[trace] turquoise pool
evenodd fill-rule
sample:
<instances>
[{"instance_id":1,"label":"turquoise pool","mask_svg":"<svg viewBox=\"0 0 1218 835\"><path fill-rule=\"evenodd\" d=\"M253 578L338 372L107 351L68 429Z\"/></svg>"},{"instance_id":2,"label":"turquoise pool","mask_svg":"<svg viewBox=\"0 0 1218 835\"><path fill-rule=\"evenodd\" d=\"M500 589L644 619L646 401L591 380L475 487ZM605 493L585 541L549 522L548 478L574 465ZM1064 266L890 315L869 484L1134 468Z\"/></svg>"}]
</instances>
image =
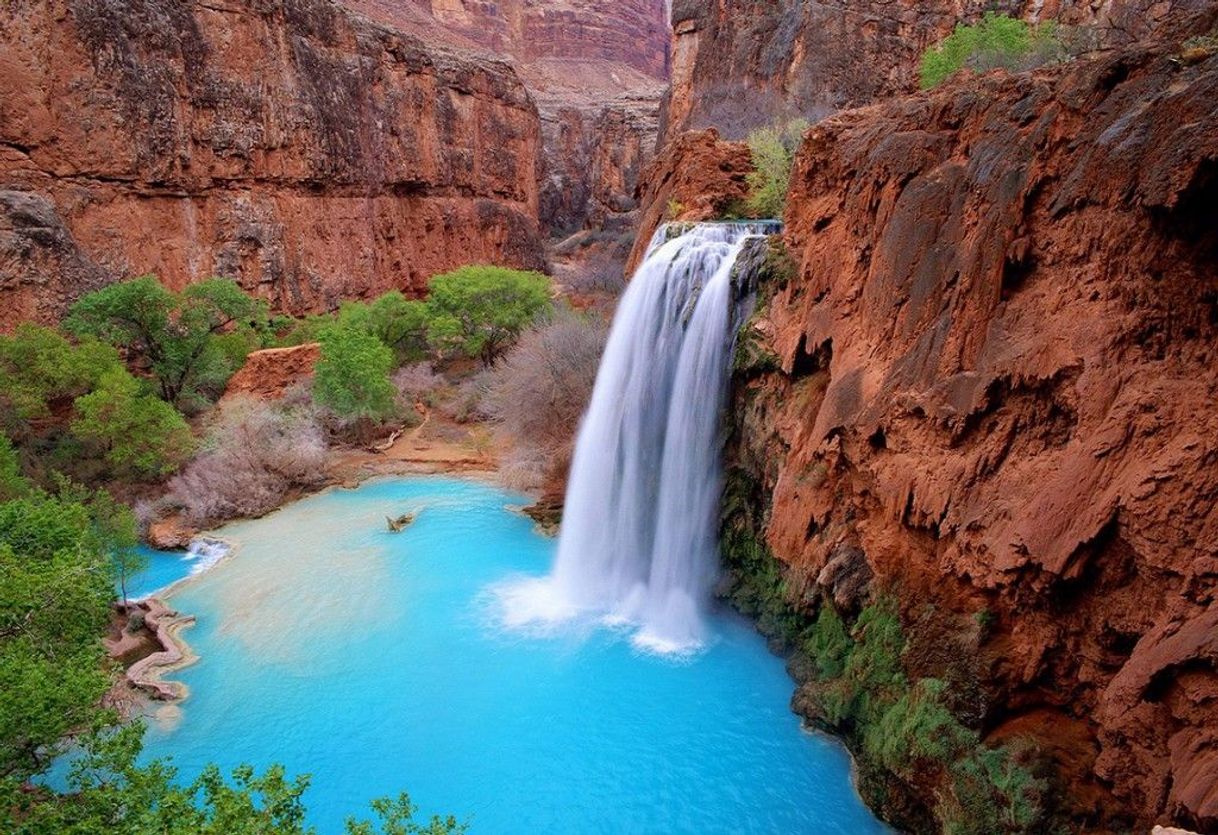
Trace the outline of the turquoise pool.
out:
<instances>
[{"instance_id":1,"label":"turquoise pool","mask_svg":"<svg viewBox=\"0 0 1218 835\"><path fill-rule=\"evenodd\" d=\"M322 833L339 833L346 814L364 813L371 798L407 789L423 811L469 818L472 833L874 833L887 831L862 804L850 783L849 757L833 739L806 732L787 708L793 684L748 623L726 612L714 615L709 645L695 656L673 659L639 653L623 633L601 628L532 636L504 627L492 590L498 583L549 571L555 543L536 534L530 520L504 507L525 499L469 480L422 477L381 480L308 498L263 519L226 526L222 534L239 547L234 556L173 594L174 606L199 618L185 635L202 660L174 676L190 687L189 699L154 716L147 738L147 756L171 756L188 778L210 760L224 765L285 763L290 773L312 773L307 799L312 821ZM417 522L399 535L386 532L384 516L417 511Z\"/></svg>"}]
</instances>

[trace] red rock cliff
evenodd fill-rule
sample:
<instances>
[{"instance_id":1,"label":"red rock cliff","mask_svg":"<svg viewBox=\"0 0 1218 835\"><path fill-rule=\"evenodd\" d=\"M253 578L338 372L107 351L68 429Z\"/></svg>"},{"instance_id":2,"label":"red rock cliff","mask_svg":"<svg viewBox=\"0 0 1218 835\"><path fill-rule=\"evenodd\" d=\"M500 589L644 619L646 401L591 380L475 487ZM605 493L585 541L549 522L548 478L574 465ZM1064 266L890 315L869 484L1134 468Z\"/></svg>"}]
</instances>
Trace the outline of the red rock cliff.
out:
<instances>
[{"instance_id":1,"label":"red rock cliff","mask_svg":"<svg viewBox=\"0 0 1218 835\"><path fill-rule=\"evenodd\" d=\"M815 120L842 108L861 105L915 88L920 57L926 47L948 34L958 22L974 20L987 10L999 10L1037 20L1051 19L1087 26L1094 43L1108 46L1128 43L1152 32L1176 10L1199 6L1197 0L1000 0L755 0L716 3L710 0L675 0L673 5L672 90L665 108L663 135L667 140L684 130L717 127L727 138L741 138L753 127L797 117Z\"/></svg>"},{"instance_id":2,"label":"red rock cliff","mask_svg":"<svg viewBox=\"0 0 1218 835\"><path fill-rule=\"evenodd\" d=\"M1017 77L998 73L829 118L806 134L789 195L786 240L797 267L752 326L782 366L744 380L736 394L733 462L759 479L768 509L761 534L782 563L795 601L854 594L838 584L843 555L852 555L872 587L896 593L912 640L904 662L913 673L947 679L956 698L976 690L975 723L990 741L1025 739L1056 764L1070 813L1092 832L1171 822L1218 833L1218 54L1183 62L1170 42Z\"/></svg>"},{"instance_id":3,"label":"red rock cliff","mask_svg":"<svg viewBox=\"0 0 1218 835\"><path fill-rule=\"evenodd\" d=\"M215 274L233 277L280 308L297 313L331 307L344 297L372 295L394 287L417 292L434 272L479 259L537 268L543 261L537 221L540 125L535 106L510 65L459 54L368 22L324 0L278 2L167 0L45 0L0 8L0 190L0 298L6 326L22 319L54 319L81 292L117 278L152 272L174 287Z\"/></svg>"},{"instance_id":4,"label":"red rock cliff","mask_svg":"<svg viewBox=\"0 0 1218 835\"><path fill-rule=\"evenodd\" d=\"M626 0L610 4L592 0L511 0L493 3L474 0L342 0L346 5L390 25L464 48L489 50L512 61L537 103L542 118L544 151L540 176L540 220L546 233L559 237L583 227L625 229L633 223L639 173L654 151L658 134L659 105L667 82L669 31L665 0Z\"/></svg>"}]
</instances>

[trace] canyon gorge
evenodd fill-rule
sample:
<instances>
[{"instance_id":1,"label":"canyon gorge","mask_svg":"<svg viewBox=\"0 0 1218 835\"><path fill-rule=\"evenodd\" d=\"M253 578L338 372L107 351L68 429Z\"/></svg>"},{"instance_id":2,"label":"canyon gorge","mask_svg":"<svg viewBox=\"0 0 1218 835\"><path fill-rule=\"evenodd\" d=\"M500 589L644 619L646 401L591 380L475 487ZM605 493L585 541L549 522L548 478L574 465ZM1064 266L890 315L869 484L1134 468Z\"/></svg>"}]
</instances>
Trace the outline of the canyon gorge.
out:
<instances>
[{"instance_id":1,"label":"canyon gorge","mask_svg":"<svg viewBox=\"0 0 1218 835\"><path fill-rule=\"evenodd\" d=\"M890 600L903 641L896 667L910 683L932 682L950 719L987 748L1007 750L1046 786L1044 817L1006 832L1148 832L1156 824L1218 834L1218 4L1207 0L622 0L30 0L0 10L0 334L26 321L54 324L87 292L149 273L174 291L222 275L284 315L320 314L394 290L418 300L433 275L476 262L554 273L566 239L606 247L630 275L670 237L707 235L686 224L740 219L758 165L749 133L801 118L781 228L743 226L728 234L736 267L721 293L757 293L735 343L724 421L721 599L744 605L796 681L792 707L806 722L844 737L856 757L861 797L880 819L908 832L948 831L951 764L926 756L904 770L884 764L833 706L831 682L817 674L809 634L828 615L861 644L872 607ZM635 589L620 569L608 518L633 500L650 513L665 442L643 412L669 393L621 359L615 396L604 395L588 457L607 451L575 493L582 548L559 548L570 585L627 599ZM920 91L918 65L926 49L989 11L1056 26L1069 55L1022 71L965 72ZM230 383L230 392L278 399L313 372L321 347L266 350ZM709 279L673 256L689 286L668 302L667 264L653 265L657 298L684 311L675 330L686 330ZM570 567L599 546L606 551L598 584L573 582ZM668 506L717 481L708 464L669 492ZM612 433L625 401L648 454ZM713 406L719 390L707 372L698 402ZM550 477L545 500L559 506L566 481ZM697 423L702 448L718 444L714 425ZM659 522L629 533L650 548ZM658 340L669 332L636 313ZM672 612L648 602L655 622Z\"/></svg>"}]
</instances>

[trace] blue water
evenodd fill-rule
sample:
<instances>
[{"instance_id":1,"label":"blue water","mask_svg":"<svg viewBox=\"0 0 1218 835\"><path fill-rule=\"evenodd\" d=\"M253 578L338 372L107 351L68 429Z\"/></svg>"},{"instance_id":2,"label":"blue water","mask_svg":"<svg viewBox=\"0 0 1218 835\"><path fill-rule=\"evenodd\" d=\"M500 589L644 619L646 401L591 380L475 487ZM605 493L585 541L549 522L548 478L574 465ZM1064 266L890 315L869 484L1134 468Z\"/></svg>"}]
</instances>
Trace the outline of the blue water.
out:
<instances>
[{"instance_id":1,"label":"blue water","mask_svg":"<svg viewBox=\"0 0 1218 835\"><path fill-rule=\"evenodd\" d=\"M146 560L145 566L127 578L126 586L128 598L138 600L151 595L190 575L195 562L183 551L159 551L140 545L137 550ZM116 593L122 594L120 587L116 582Z\"/></svg>"},{"instance_id":2,"label":"blue water","mask_svg":"<svg viewBox=\"0 0 1218 835\"><path fill-rule=\"evenodd\" d=\"M787 707L793 684L748 623L723 612L712 619L713 642L701 653L681 660L638 653L624 634L601 628L544 636L513 633L500 622L493 587L518 575L542 576L550 567L555 543L534 533L531 521L504 508L525 499L470 481L430 477L384 480L308 498L266 518L228 526L222 534L239 545L236 555L172 594L174 606L199 618L186 636L202 661L173 675L192 691L179 708L163 709L147 733L147 756L171 755L188 778L210 760L224 765L284 763L290 773L312 773L307 799L311 821L323 833L338 833L347 814L364 814L369 799L407 789L425 814L451 813L471 821L473 833L877 833L886 831L863 806L850 784L848 755L832 739L805 732ZM418 511L416 523L397 536L385 531L384 516Z\"/></svg>"}]
</instances>

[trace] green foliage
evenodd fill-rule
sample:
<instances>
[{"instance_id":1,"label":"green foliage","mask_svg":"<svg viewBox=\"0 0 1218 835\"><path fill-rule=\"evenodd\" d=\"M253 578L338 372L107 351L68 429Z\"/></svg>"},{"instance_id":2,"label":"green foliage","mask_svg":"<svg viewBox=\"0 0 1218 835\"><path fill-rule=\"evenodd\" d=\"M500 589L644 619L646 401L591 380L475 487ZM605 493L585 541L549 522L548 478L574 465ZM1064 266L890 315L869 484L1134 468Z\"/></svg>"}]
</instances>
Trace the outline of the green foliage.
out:
<instances>
[{"instance_id":1,"label":"green foliage","mask_svg":"<svg viewBox=\"0 0 1218 835\"><path fill-rule=\"evenodd\" d=\"M923 678L902 693L895 703L882 713L879 720L865 729L863 745L869 754L890 771L912 779L920 769L939 769L977 746L977 735L963 727L944 705L941 698L945 685L941 680Z\"/></svg>"},{"instance_id":2,"label":"green foliage","mask_svg":"<svg viewBox=\"0 0 1218 835\"><path fill-rule=\"evenodd\" d=\"M377 338L393 351L398 365L422 359L426 355L428 347L427 335L430 315L427 304L422 301L408 300L397 290L382 295L371 303L355 302L344 303L339 311L338 322L341 326L361 330Z\"/></svg>"},{"instance_id":3,"label":"green foliage","mask_svg":"<svg viewBox=\"0 0 1218 835\"><path fill-rule=\"evenodd\" d=\"M83 441L99 449L115 474L121 477L158 478L173 473L189 456L194 445L189 426L172 406L142 391L140 384L123 368L104 373L95 390L75 400L77 416L71 425L72 432Z\"/></svg>"},{"instance_id":4,"label":"green foliage","mask_svg":"<svg viewBox=\"0 0 1218 835\"><path fill-rule=\"evenodd\" d=\"M1062 48L1057 29L1051 21L1034 26L1004 14L987 12L979 23L971 25L959 24L951 35L925 52L922 59L920 73L921 86L925 89L933 88L966 66L980 70L1002 67L1013 70L1027 68L1062 57Z\"/></svg>"},{"instance_id":5,"label":"green foliage","mask_svg":"<svg viewBox=\"0 0 1218 835\"><path fill-rule=\"evenodd\" d=\"M428 337L434 347L480 358L487 367L529 326L551 310L548 279L539 273L475 264L431 278L427 305L429 313Z\"/></svg>"},{"instance_id":6,"label":"green foliage","mask_svg":"<svg viewBox=\"0 0 1218 835\"><path fill-rule=\"evenodd\" d=\"M0 501L5 501L23 496L28 493L30 486L27 480L22 476L18 455L7 436L0 434Z\"/></svg>"},{"instance_id":7,"label":"green foliage","mask_svg":"<svg viewBox=\"0 0 1218 835\"><path fill-rule=\"evenodd\" d=\"M110 681L102 665L100 634L108 620L111 591L111 566L104 552L103 527L88 506L76 501L35 494L0 504L0 693L0 777L28 775L42 767L64 734L96 716L96 704Z\"/></svg>"},{"instance_id":8,"label":"green foliage","mask_svg":"<svg viewBox=\"0 0 1218 835\"><path fill-rule=\"evenodd\" d=\"M1049 789L1047 781L1034 775L1031 770L1017 762L1011 752L1005 748L976 747L951 767L951 792L943 804L942 817L944 835L993 835L1047 832L1044 809Z\"/></svg>"},{"instance_id":9,"label":"green foliage","mask_svg":"<svg viewBox=\"0 0 1218 835\"><path fill-rule=\"evenodd\" d=\"M797 118L784 126L761 128L750 133L747 140L751 153L754 170L747 175L749 191L744 207L748 216L756 218L779 218L783 216L795 152L808 125L807 121Z\"/></svg>"},{"instance_id":10,"label":"green foliage","mask_svg":"<svg viewBox=\"0 0 1218 835\"><path fill-rule=\"evenodd\" d=\"M357 328L334 325L322 332L321 356L316 367L313 387L316 400L346 420L379 420L390 416L395 408L395 390L389 378L393 365L393 354L377 337Z\"/></svg>"},{"instance_id":11,"label":"green foliage","mask_svg":"<svg viewBox=\"0 0 1218 835\"><path fill-rule=\"evenodd\" d=\"M232 281L216 278L192 285L175 294L150 275L112 285L84 296L72 308L64 326L77 336L92 336L125 350L130 358L157 378L162 399L187 409L215 397L248 351L261 344L261 334L267 327L266 304L247 295Z\"/></svg>"},{"instance_id":12,"label":"green foliage","mask_svg":"<svg viewBox=\"0 0 1218 835\"><path fill-rule=\"evenodd\" d=\"M379 827L368 821L357 821L349 818L346 825L347 835L377 835L378 831L384 835L461 835L468 831L468 825L457 821L453 816L444 817L434 816L426 822L420 823L413 821L418 808L410 800L409 794L402 792L396 798L384 797L373 800L371 804L373 810L379 819Z\"/></svg>"},{"instance_id":13,"label":"green foliage","mask_svg":"<svg viewBox=\"0 0 1218 835\"><path fill-rule=\"evenodd\" d=\"M71 399L91 390L103 374L123 366L115 349L94 340L84 340L76 346L52 329L26 323L19 326L13 336L0 336L0 417L6 430L18 437L30 434L29 422L47 419L51 414L51 405L57 401Z\"/></svg>"},{"instance_id":14,"label":"green foliage","mask_svg":"<svg viewBox=\"0 0 1218 835\"><path fill-rule=\"evenodd\" d=\"M820 679L834 679L843 675L853 645L844 623L834 607L823 604L814 623L810 634L804 643L803 650L814 662Z\"/></svg>"}]
</instances>

